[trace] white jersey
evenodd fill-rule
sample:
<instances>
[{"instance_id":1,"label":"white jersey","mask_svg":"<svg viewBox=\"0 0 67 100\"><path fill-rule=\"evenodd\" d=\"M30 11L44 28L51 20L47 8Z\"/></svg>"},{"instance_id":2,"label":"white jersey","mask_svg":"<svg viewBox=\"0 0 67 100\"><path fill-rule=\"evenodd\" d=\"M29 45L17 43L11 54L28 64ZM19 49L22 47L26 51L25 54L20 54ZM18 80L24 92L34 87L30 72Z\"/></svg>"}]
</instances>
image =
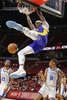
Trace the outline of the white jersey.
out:
<instances>
[{"instance_id":1,"label":"white jersey","mask_svg":"<svg viewBox=\"0 0 67 100\"><path fill-rule=\"evenodd\" d=\"M1 70L1 83L2 85L6 85L7 86L10 80L9 81L9 76L11 68L9 68L9 69L5 71L3 67Z\"/></svg>"},{"instance_id":2,"label":"white jersey","mask_svg":"<svg viewBox=\"0 0 67 100\"><path fill-rule=\"evenodd\" d=\"M50 85L48 86L53 86L54 87L55 86L56 87L58 76L58 70L59 70L61 69L57 68L54 70L53 71L50 67L46 69L47 73L46 84Z\"/></svg>"},{"instance_id":3,"label":"white jersey","mask_svg":"<svg viewBox=\"0 0 67 100\"><path fill-rule=\"evenodd\" d=\"M47 21L45 20L44 22L43 20L42 27L48 29L49 31L49 25Z\"/></svg>"}]
</instances>

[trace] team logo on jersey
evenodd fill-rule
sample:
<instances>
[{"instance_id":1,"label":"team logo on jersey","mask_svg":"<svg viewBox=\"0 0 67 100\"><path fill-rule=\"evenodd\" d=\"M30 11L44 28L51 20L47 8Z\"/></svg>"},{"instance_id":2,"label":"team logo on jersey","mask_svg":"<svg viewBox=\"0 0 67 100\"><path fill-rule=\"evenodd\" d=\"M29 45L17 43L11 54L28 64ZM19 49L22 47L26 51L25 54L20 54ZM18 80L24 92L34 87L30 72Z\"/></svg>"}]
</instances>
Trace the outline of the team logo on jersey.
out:
<instances>
[{"instance_id":1,"label":"team logo on jersey","mask_svg":"<svg viewBox=\"0 0 67 100\"><path fill-rule=\"evenodd\" d=\"M5 71L6 75L10 74L7 72L6 72Z\"/></svg>"}]
</instances>

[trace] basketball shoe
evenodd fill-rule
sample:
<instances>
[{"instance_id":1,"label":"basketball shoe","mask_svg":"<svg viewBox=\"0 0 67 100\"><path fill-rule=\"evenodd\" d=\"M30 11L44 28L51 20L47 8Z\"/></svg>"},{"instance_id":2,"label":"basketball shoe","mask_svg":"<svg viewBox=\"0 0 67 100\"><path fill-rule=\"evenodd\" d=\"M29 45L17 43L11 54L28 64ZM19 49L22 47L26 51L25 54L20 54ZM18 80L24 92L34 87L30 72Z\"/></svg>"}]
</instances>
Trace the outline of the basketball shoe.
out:
<instances>
[{"instance_id":1,"label":"basketball shoe","mask_svg":"<svg viewBox=\"0 0 67 100\"><path fill-rule=\"evenodd\" d=\"M23 69L19 68L16 72L11 73L9 76L12 78L18 78L26 76L26 71Z\"/></svg>"},{"instance_id":2,"label":"basketball shoe","mask_svg":"<svg viewBox=\"0 0 67 100\"><path fill-rule=\"evenodd\" d=\"M7 27L15 29L19 31L22 31L23 30L23 26L22 25L17 23L14 21L9 20L9 21L6 22Z\"/></svg>"}]
</instances>

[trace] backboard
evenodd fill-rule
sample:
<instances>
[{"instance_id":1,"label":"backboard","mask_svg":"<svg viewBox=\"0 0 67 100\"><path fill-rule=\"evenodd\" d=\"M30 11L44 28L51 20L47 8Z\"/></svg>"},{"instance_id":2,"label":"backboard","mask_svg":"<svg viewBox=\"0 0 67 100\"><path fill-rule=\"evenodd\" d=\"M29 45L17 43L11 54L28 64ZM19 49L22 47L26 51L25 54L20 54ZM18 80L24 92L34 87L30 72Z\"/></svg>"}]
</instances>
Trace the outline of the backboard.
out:
<instances>
[{"instance_id":1,"label":"backboard","mask_svg":"<svg viewBox=\"0 0 67 100\"><path fill-rule=\"evenodd\" d=\"M54 15L54 16L62 18L64 15L65 5L64 0L50 0L50 1L45 4L44 4L40 6L43 11L50 14Z\"/></svg>"},{"instance_id":2,"label":"backboard","mask_svg":"<svg viewBox=\"0 0 67 100\"><path fill-rule=\"evenodd\" d=\"M49 0L47 3L40 5L39 6L34 4L36 6L39 8L41 9L39 10L43 10L42 11L55 16L58 17L62 18L64 16L65 4L64 0ZM32 2L30 2L27 0L20 0L23 2L31 3ZM29 0L31 1L33 0ZM32 3L32 4L33 4L34 3Z\"/></svg>"},{"instance_id":3,"label":"backboard","mask_svg":"<svg viewBox=\"0 0 67 100\"><path fill-rule=\"evenodd\" d=\"M13 10L16 10L17 7L16 7L17 2L22 2L23 4L25 4L25 5L30 5L31 4L36 6L41 9L40 10L47 13L53 15L53 16L59 17L59 18L63 18L64 15L64 10L65 10L65 3L64 0L48 0L48 2L44 4L41 5L36 5L36 4L34 4L32 1L36 1L36 0L2 0L4 7L2 7L4 11L4 9L6 9L6 7L9 5L9 7L7 8L7 10L11 9L11 7L14 7L15 9L12 8ZM40 1L44 1L44 0L37 0L39 3ZM8 2L12 4L8 4ZM7 2L6 4L5 2ZM2 4L0 3L0 4ZM10 7L10 8L9 8Z\"/></svg>"}]
</instances>

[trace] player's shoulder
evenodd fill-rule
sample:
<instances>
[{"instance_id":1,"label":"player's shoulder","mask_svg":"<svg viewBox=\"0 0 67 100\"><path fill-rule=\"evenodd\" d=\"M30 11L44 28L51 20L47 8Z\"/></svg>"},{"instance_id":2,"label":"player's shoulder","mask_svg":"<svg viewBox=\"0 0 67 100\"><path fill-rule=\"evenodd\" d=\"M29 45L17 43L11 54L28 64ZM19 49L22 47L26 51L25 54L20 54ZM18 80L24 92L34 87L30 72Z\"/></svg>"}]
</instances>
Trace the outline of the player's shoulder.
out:
<instances>
[{"instance_id":1,"label":"player's shoulder","mask_svg":"<svg viewBox=\"0 0 67 100\"><path fill-rule=\"evenodd\" d=\"M48 67L44 70L48 71L50 68L51 67Z\"/></svg>"},{"instance_id":2,"label":"player's shoulder","mask_svg":"<svg viewBox=\"0 0 67 100\"><path fill-rule=\"evenodd\" d=\"M41 24L48 24L49 25L48 21L46 20L45 20L41 22L43 23Z\"/></svg>"},{"instance_id":3,"label":"player's shoulder","mask_svg":"<svg viewBox=\"0 0 67 100\"><path fill-rule=\"evenodd\" d=\"M37 31L37 30L34 26L33 31Z\"/></svg>"},{"instance_id":4,"label":"player's shoulder","mask_svg":"<svg viewBox=\"0 0 67 100\"><path fill-rule=\"evenodd\" d=\"M59 68L57 68L57 71L61 73L63 73L63 71Z\"/></svg>"},{"instance_id":5,"label":"player's shoulder","mask_svg":"<svg viewBox=\"0 0 67 100\"><path fill-rule=\"evenodd\" d=\"M61 71L60 68L57 67L56 69L57 71Z\"/></svg>"},{"instance_id":6,"label":"player's shoulder","mask_svg":"<svg viewBox=\"0 0 67 100\"><path fill-rule=\"evenodd\" d=\"M56 73L61 72L61 69L57 67L56 66L56 70L54 71L58 72Z\"/></svg>"},{"instance_id":7,"label":"player's shoulder","mask_svg":"<svg viewBox=\"0 0 67 100\"><path fill-rule=\"evenodd\" d=\"M49 30L49 23L45 20L42 22L42 26L45 27L46 26Z\"/></svg>"},{"instance_id":8,"label":"player's shoulder","mask_svg":"<svg viewBox=\"0 0 67 100\"><path fill-rule=\"evenodd\" d=\"M1 69L0 67L0 73L4 68L3 66Z\"/></svg>"}]
</instances>

